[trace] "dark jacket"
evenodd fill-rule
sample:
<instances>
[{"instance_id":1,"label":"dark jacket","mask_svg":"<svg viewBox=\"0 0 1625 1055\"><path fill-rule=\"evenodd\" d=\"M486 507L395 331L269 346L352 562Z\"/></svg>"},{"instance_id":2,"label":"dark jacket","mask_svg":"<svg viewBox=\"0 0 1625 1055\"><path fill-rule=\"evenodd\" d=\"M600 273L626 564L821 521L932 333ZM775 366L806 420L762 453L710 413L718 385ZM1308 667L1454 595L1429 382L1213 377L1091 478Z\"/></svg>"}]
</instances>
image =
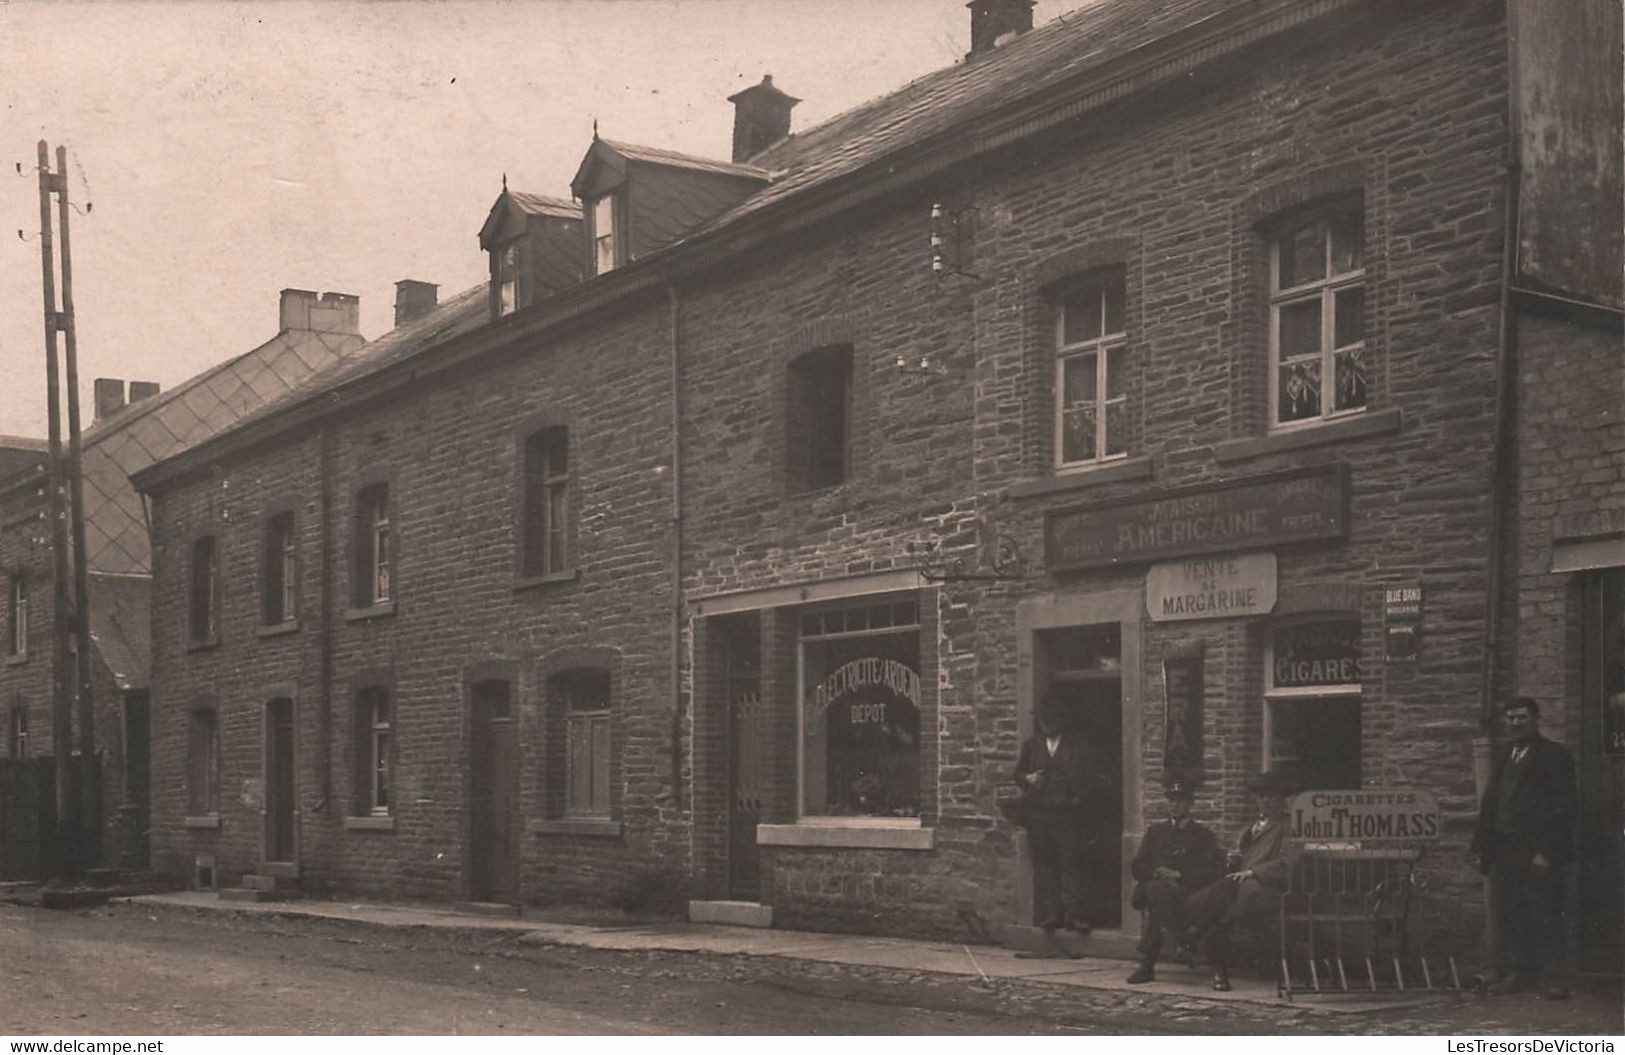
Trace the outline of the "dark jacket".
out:
<instances>
[{"instance_id":1,"label":"dark jacket","mask_svg":"<svg viewBox=\"0 0 1625 1055\"><path fill-rule=\"evenodd\" d=\"M1029 738L1022 746L1016 770L1018 781L1030 803L1038 812L1058 818L1082 813L1089 801L1092 782L1085 746L1076 733L1064 734L1054 757L1048 752L1045 738L1041 733ZM1035 789L1023 778L1030 773L1043 773L1043 778Z\"/></svg>"},{"instance_id":2,"label":"dark jacket","mask_svg":"<svg viewBox=\"0 0 1625 1055\"><path fill-rule=\"evenodd\" d=\"M1237 849L1240 859L1237 870L1251 870L1259 884L1277 890L1286 888L1296 857L1290 837L1288 817L1279 815L1268 819L1262 831L1255 835L1251 824L1243 829L1238 840Z\"/></svg>"},{"instance_id":3,"label":"dark jacket","mask_svg":"<svg viewBox=\"0 0 1625 1055\"><path fill-rule=\"evenodd\" d=\"M1217 837L1210 829L1190 820L1181 828L1169 820L1151 825L1131 863L1131 871L1137 882L1131 904L1138 908L1145 905L1144 886L1151 881L1158 866L1180 871L1179 886L1188 895L1219 879L1223 859Z\"/></svg>"},{"instance_id":4,"label":"dark jacket","mask_svg":"<svg viewBox=\"0 0 1625 1055\"><path fill-rule=\"evenodd\" d=\"M1555 868L1574 859L1572 832L1577 813L1574 758L1567 748L1536 734L1522 763L1515 766L1510 761L1515 745L1507 745L1498 755L1482 803L1471 848L1487 871L1502 854L1528 855L1543 854ZM1509 780L1517 783L1510 790L1508 815L1501 815L1502 784Z\"/></svg>"}]
</instances>

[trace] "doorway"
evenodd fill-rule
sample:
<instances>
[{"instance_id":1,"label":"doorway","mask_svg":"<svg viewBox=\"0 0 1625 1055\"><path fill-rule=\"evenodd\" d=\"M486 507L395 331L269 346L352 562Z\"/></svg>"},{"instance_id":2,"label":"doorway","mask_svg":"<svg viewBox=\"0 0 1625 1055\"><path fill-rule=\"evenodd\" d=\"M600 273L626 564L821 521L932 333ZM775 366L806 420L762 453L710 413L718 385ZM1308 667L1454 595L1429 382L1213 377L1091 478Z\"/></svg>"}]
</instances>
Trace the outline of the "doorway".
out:
<instances>
[{"instance_id":1,"label":"doorway","mask_svg":"<svg viewBox=\"0 0 1625 1055\"><path fill-rule=\"evenodd\" d=\"M295 738L293 701L287 697L270 700L266 707L264 774L265 786L265 862L290 863L297 861L297 794L295 772Z\"/></svg>"},{"instance_id":2,"label":"doorway","mask_svg":"<svg viewBox=\"0 0 1625 1055\"><path fill-rule=\"evenodd\" d=\"M469 874L471 900L510 903L517 902L516 860L513 831L515 815L516 779L515 734L511 712L511 686L507 680L492 679L475 682L471 688L471 809Z\"/></svg>"},{"instance_id":3,"label":"doorway","mask_svg":"<svg viewBox=\"0 0 1625 1055\"><path fill-rule=\"evenodd\" d=\"M1625 569L1614 568L1587 575L1582 584L1582 706L1578 764L1580 817L1578 826L1579 902L1578 958L1582 971L1614 975L1625 973L1625 927L1620 914L1620 892L1625 889Z\"/></svg>"},{"instance_id":4,"label":"doorway","mask_svg":"<svg viewBox=\"0 0 1625 1055\"><path fill-rule=\"evenodd\" d=\"M754 612L719 620L727 656L725 671L728 714L729 781L728 798L728 897L753 902L760 899L760 865L756 830L762 819L763 790L768 778L768 731L761 684L760 659L760 617Z\"/></svg>"}]
</instances>

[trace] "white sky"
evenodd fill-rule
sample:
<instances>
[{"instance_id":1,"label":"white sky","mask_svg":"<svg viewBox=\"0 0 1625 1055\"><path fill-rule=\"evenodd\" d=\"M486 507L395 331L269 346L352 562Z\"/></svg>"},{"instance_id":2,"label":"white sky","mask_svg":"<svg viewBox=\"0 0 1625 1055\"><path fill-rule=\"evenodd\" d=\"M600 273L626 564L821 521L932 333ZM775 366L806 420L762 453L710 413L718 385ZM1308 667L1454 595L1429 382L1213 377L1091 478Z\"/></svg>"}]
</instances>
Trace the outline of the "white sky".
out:
<instances>
[{"instance_id":1,"label":"white sky","mask_svg":"<svg viewBox=\"0 0 1625 1055\"><path fill-rule=\"evenodd\" d=\"M512 188L562 197L590 140L594 117L605 137L725 159L731 150L732 93L771 73L778 87L801 99L791 127L799 130L962 58L968 47L969 15L962 0L565 0L356 3L55 3L0 0L0 432L44 437L46 427L36 143L67 147L71 200L93 211L70 220L82 412L89 425L91 380L100 376L159 381L166 390L210 365L244 352L275 336L279 290L288 287L359 294L364 336L377 337L392 327L395 279L439 282L442 300L484 278L476 234L506 172ZM1038 24L1092 0L1040 0L1034 16Z\"/></svg>"}]
</instances>

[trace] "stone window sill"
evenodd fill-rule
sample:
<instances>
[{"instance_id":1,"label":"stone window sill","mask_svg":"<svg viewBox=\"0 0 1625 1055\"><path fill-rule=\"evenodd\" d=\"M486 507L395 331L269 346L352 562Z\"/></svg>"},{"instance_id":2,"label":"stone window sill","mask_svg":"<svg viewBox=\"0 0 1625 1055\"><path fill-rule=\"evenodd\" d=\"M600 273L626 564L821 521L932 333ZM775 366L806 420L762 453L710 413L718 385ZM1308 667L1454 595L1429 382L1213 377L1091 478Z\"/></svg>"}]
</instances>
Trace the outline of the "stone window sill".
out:
<instances>
[{"instance_id":1,"label":"stone window sill","mask_svg":"<svg viewBox=\"0 0 1625 1055\"><path fill-rule=\"evenodd\" d=\"M30 654L26 651L4 656L3 665L8 667L21 665L27 662Z\"/></svg>"},{"instance_id":2,"label":"stone window sill","mask_svg":"<svg viewBox=\"0 0 1625 1055\"><path fill-rule=\"evenodd\" d=\"M891 823L854 819L848 823L805 822L790 824L763 824L757 826L757 845L769 846L866 849L885 849L927 851L934 847L934 829L921 827L917 820Z\"/></svg>"},{"instance_id":3,"label":"stone window sill","mask_svg":"<svg viewBox=\"0 0 1625 1055\"><path fill-rule=\"evenodd\" d=\"M293 634L299 632L300 626L297 620L288 620L280 623L260 626L255 632L260 639L271 638Z\"/></svg>"},{"instance_id":4,"label":"stone window sill","mask_svg":"<svg viewBox=\"0 0 1625 1055\"><path fill-rule=\"evenodd\" d=\"M565 835L619 838L622 834L622 822L606 819L576 818L560 818L536 822L530 828L531 833L539 835Z\"/></svg>"},{"instance_id":5,"label":"stone window sill","mask_svg":"<svg viewBox=\"0 0 1625 1055\"><path fill-rule=\"evenodd\" d=\"M1068 492L1107 484L1151 479L1154 473L1153 459L1149 456L1141 456L1063 472L1058 471L1050 476L1014 485L1009 490L1009 495L1016 500Z\"/></svg>"},{"instance_id":6,"label":"stone window sill","mask_svg":"<svg viewBox=\"0 0 1625 1055\"><path fill-rule=\"evenodd\" d=\"M388 617L393 617L396 613L396 603L393 599L368 606L347 608L344 617L347 622L357 622Z\"/></svg>"},{"instance_id":7,"label":"stone window sill","mask_svg":"<svg viewBox=\"0 0 1625 1055\"><path fill-rule=\"evenodd\" d=\"M1261 436L1232 439L1215 444L1214 451L1216 460L1221 463L1232 463L1266 455L1291 451L1391 434L1400 430L1402 424L1401 411L1396 407L1329 421L1315 426Z\"/></svg>"},{"instance_id":8,"label":"stone window sill","mask_svg":"<svg viewBox=\"0 0 1625 1055\"><path fill-rule=\"evenodd\" d=\"M393 816L385 815L367 815L365 816L347 816L343 818L343 827L349 830L364 831L394 831L396 826L396 820Z\"/></svg>"},{"instance_id":9,"label":"stone window sill","mask_svg":"<svg viewBox=\"0 0 1625 1055\"><path fill-rule=\"evenodd\" d=\"M579 569L573 567L561 571L537 575L521 575L516 578L513 588L516 592L529 590L562 583L574 583L579 577Z\"/></svg>"},{"instance_id":10,"label":"stone window sill","mask_svg":"<svg viewBox=\"0 0 1625 1055\"><path fill-rule=\"evenodd\" d=\"M217 830L222 826L218 813L198 816L186 816L183 820L183 827L187 829L206 830Z\"/></svg>"},{"instance_id":11,"label":"stone window sill","mask_svg":"<svg viewBox=\"0 0 1625 1055\"><path fill-rule=\"evenodd\" d=\"M186 647L186 652L200 652L212 650L218 648L220 644L220 639L217 635L206 639L190 640Z\"/></svg>"}]
</instances>

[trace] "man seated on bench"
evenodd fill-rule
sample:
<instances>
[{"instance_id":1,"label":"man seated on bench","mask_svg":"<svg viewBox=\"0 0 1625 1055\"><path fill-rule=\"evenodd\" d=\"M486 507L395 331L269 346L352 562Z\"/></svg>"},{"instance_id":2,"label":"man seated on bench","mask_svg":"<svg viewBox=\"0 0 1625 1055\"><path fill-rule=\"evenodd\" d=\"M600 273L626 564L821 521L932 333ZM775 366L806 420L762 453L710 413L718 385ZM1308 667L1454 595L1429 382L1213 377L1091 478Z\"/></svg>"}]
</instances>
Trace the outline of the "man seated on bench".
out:
<instances>
[{"instance_id":1,"label":"man seated on bench","mask_svg":"<svg viewBox=\"0 0 1625 1055\"><path fill-rule=\"evenodd\" d=\"M1180 935L1186 926L1186 901L1219 878L1222 854L1215 833L1189 818L1194 795L1194 783L1178 777L1167 777L1164 790L1169 820L1150 825L1130 867L1136 882L1130 904L1147 912L1146 928L1137 950L1142 954L1138 968L1126 979L1131 985L1155 981L1155 965L1162 946L1164 932Z\"/></svg>"},{"instance_id":2,"label":"man seated on bench","mask_svg":"<svg viewBox=\"0 0 1625 1055\"><path fill-rule=\"evenodd\" d=\"M1237 849L1228 855L1225 876L1191 896L1185 907L1188 931L1185 936L1185 953L1203 943L1214 965L1213 990L1228 991L1232 988L1228 975L1230 930L1238 925L1250 925L1278 907L1288 881L1291 849L1288 801L1294 787L1285 772L1273 768L1247 786L1257 797L1258 819L1241 833Z\"/></svg>"}]
</instances>

